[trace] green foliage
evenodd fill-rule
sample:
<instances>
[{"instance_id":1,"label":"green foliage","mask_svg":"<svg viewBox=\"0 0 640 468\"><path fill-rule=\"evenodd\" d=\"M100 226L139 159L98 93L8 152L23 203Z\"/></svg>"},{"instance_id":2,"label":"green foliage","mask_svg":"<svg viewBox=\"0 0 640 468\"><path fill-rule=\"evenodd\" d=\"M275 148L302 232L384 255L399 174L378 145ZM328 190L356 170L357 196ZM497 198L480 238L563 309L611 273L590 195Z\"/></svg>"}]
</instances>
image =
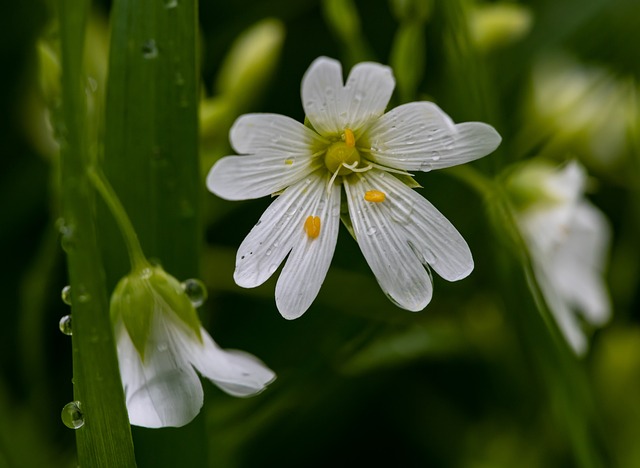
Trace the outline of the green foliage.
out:
<instances>
[{"instance_id":1,"label":"green foliage","mask_svg":"<svg viewBox=\"0 0 640 468\"><path fill-rule=\"evenodd\" d=\"M109 294L126 303L128 328L139 350L144 348L146 323L136 313L154 302L140 296L152 279L158 296L175 300L193 329L201 319L219 344L255 353L278 374L278 380L257 398L233 399L207 383L203 414L185 428L153 430L134 428L135 460L140 467L360 466L364 465L464 467L640 467L639 434L640 347L639 306L640 158L637 43L639 6L634 0L581 0L504 2L403 0L194 2L189 0L96 2L93 15L88 2L55 1L55 9L15 2L0 20L1 117L0 217L2 221L4 324L0 337L0 466L72 466L76 457L80 466L132 466L135 462L119 378L108 310ZM316 301L302 318L285 322L274 307L274 278L256 289L241 289L233 282L236 249L270 201L228 202L204 192L203 172L222 156L235 153L228 145L228 131L238 114L273 111L303 121L299 81L310 62L320 54L341 59L345 73L357 61L374 60L393 66L397 87L390 106L430 97L456 121L485 121L497 128L504 141L497 152L474 164L413 176L414 185L462 232L474 255L475 271L465 280L451 284L436 278L434 299L424 311L413 314L396 308L384 296L346 228L341 230L332 266ZM590 174L587 197L610 219L613 233L606 278L614 311L611 323L597 330L585 326L591 350L579 359L567 347L534 274L531 256L513 214L540 193L535 170L513 186L513 168L543 159L556 166L577 158ZM151 280L134 273L117 223L86 177L88 165L100 167L118 195L151 266ZM179 280L203 277L211 295L199 318L181 289ZM70 312L58 295L63 285L72 284L73 345L56 329L59 318ZM71 400L81 401L86 425L73 432L60 423L60 409ZM108 55L104 25L108 16L111 37Z\"/></svg>"}]
</instances>

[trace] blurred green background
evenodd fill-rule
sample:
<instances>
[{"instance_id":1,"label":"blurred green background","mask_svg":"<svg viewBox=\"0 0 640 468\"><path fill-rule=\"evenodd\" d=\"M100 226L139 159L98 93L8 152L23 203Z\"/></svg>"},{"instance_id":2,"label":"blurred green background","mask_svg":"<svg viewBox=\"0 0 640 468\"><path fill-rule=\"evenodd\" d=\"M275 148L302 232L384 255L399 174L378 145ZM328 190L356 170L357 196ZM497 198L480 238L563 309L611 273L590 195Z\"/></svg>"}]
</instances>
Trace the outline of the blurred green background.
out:
<instances>
[{"instance_id":1,"label":"blurred green background","mask_svg":"<svg viewBox=\"0 0 640 468\"><path fill-rule=\"evenodd\" d=\"M485 211L485 201L462 182L441 171L417 176L423 195L451 220L469 243L477 266L471 277L449 284L436 276L433 302L424 311L414 314L394 307L379 289L355 242L342 227L330 272L316 302L302 318L289 322L280 317L273 299L275 277L259 288L244 291L232 282L235 250L271 200L227 203L204 191L203 277L209 288L209 300L200 310L202 319L220 346L246 350L259 356L278 374L278 380L261 395L247 400L232 399L205 380L204 418L210 467L292 466L507 467L640 466L640 297L638 293L640 250L640 169L638 103L640 1L634 0L578 0L514 2L518 11L479 25L483 3L448 1L384 1L245 0L200 2L202 94L201 148L203 175L217 158L230 153L226 133L235 116L247 112L274 112L304 120L299 94L301 76L315 57L323 55L341 59L344 69L363 59L398 65L399 86L390 106L410 100L429 99L438 103L455 121L480 120L493 124L504 138L500 150L474 165L488 176L498 175L513 163L541 155L561 161L573 156L583 161L591 174L589 197L612 223L613 235L606 277L613 305L613 320L591 336L591 349L583 359L569 357L558 366L547 331L537 314L524 279L518 275ZM52 19L47 2L13 2L0 17L0 199L3 317L0 339L0 467L75 466L74 433L60 422L60 409L72 399L71 341L58 330L58 320L69 312L59 293L67 283L65 261L55 227L58 213L54 158L43 115L46 97L40 85L36 42ZM578 102L594 104L593 117L580 106L568 118L588 120L576 130L557 124L553 117L564 111L554 99L538 108L532 96L542 85L549 62L569 72L557 75L569 93L582 89ZM271 49L258 55L243 82L223 77L233 48L241 34L265 19L272 19L257 43L273 40ZM96 2L96 15L107 21L110 3ZM607 142L603 149L591 140Z\"/></svg>"}]
</instances>

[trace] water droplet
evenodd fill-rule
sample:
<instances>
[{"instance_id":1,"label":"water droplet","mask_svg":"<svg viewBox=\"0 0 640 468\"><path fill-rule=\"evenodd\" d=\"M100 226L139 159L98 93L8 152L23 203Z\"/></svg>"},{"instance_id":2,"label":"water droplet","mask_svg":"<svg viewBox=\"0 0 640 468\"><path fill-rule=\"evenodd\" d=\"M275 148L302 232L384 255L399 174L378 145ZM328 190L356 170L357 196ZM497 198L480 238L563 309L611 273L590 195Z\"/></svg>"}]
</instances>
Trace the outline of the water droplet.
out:
<instances>
[{"instance_id":1,"label":"water droplet","mask_svg":"<svg viewBox=\"0 0 640 468\"><path fill-rule=\"evenodd\" d=\"M75 401L69 403L64 406L61 413L61 417L64 424L69 428L73 429L77 429L81 428L84 424L84 416L81 410L81 405L79 401Z\"/></svg>"},{"instance_id":2,"label":"water droplet","mask_svg":"<svg viewBox=\"0 0 640 468\"><path fill-rule=\"evenodd\" d=\"M67 285L62 289L61 294L61 298L64 303L68 305L72 305L71 290L71 285Z\"/></svg>"},{"instance_id":3,"label":"water droplet","mask_svg":"<svg viewBox=\"0 0 640 468\"><path fill-rule=\"evenodd\" d=\"M148 59L155 59L158 55L158 49L156 43L154 39L150 39L143 44L141 49L143 58Z\"/></svg>"},{"instance_id":4,"label":"water droplet","mask_svg":"<svg viewBox=\"0 0 640 468\"><path fill-rule=\"evenodd\" d=\"M421 163L419 170L424 172L428 172L432 170L432 166L431 162L429 162L425 161Z\"/></svg>"},{"instance_id":5,"label":"water droplet","mask_svg":"<svg viewBox=\"0 0 640 468\"><path fill-rule=\"evenodd\" d=\"M167 9L173 9L177 7L178 5L178 0L165 0L164 3L164 7Z\"/></svg>"},{"instance_id":6,"label":"water droplet","mask_svg":"<svg viewBox=\"0 0 640 468\"><path fill-rule=\"evenodd\" d=\"M269 248L265 253L266 256L270 256L272 252L272 249Z\"/></svg>"},{"instance_id":7,"label":"water droplet","mask_svg":"<svg viewBox=\"0 0 640 468\"><path fill-rule=\"evenodd\" d=\"M367 229L366 234L370 236L374 235L377 231L377 228L373 226L371 226L371 227Z\"/></svg>"},{"instance_id":8,"label":"water droplet","mask_svg":"<svg viewBox=\"0 0 640 468\"><path fill-rule=\"evenodd\" d=\"M437 156L432 156L432 160L434 161L438 161L440 160L440 156L439 156L435 155Z\"/></svg>"},{"instance_id":9,"label":"water droplet","mask_svg":"<svg viewBox=\"0 0 640 468\"><path fill-rule=\"evenodd\" d=\"M87 77L87 80L89 87L88 89L92 92L96 92L98 88L98 84L97 80L92 77Z\"/></svg>"},{"instance_id":10,"label":"water droplet","mask_svg":"<svg viewBox=\"0 0 640 468\"><path fill-rule=\"evenodd\" d=\"M90 301L91 299L91 295L87 292L86 287L82 284L81 284L75 289L76 293L75 296L75 300L79 303L86 303Z\"/></svg>"},{"instance_id":11,"label":"water droplet","mask_svg":"<svg viewBox=\"0 0 640 468\"><path fill-rule=\"evenodd\" d=\"M165 343L160 343L159 345L158 343L157 350L160 352L166 352L168 349L168 345Z\"/></svg>"},{"instance_id":12,"label":"water droplet","mask_svg":"<svg viewBox=\"0 0 640 468\"><path fill-rule=\"evenodd\" d=\"M207 297L207 291L205 286L203 282L197 279L188 279L181 283L183 289L185 293L191 302L194 307L198 307L202 305L205 301Z\"/></svg>"},{"instance_id":13,"label":"water droplet","mask_svg":"<svg viewBox=\"0 0 640 468\"><path fill-rule=\"evenodd\" d=\"M453 148L455 144L455 142L454 138L450 135L444 135L441 139L441 143L444 148L445 149L449 150Z\"/></svg>"},{"instance_id":14,"label":"water droplet","mask_svg":"<svg viewBox=\"0 0 640 468\"><path fill-rule=\"evenodd\" d=\"M75 246L75 239L74 230L73 226L68 223L62 218L61 218L56 221L56 227L61 236L60 242L62 247L65 252L69 253Z\"/></svg>"},{"instance_id":15,"label":"water droplet","mask_svg":"<svg viewBox=\"0 0 640 468\"><path fill-rule=\"evenodd\" d=\"M62 333L68 336L72 336L72 319L71 315L65 315L60 319L59 324L59 328Z\"/></svg>"},{"instance_id":16,"label":"water droplet","mask_svg":"<svg viewBox=\"0 0 640 468\"><path fill-rule=\"evenodd\" d=\"M293 216L296 212L297 210L297 206L293 205L286 211L285 215L288 217L289 217Z\"/></svg>"}]
</instances>

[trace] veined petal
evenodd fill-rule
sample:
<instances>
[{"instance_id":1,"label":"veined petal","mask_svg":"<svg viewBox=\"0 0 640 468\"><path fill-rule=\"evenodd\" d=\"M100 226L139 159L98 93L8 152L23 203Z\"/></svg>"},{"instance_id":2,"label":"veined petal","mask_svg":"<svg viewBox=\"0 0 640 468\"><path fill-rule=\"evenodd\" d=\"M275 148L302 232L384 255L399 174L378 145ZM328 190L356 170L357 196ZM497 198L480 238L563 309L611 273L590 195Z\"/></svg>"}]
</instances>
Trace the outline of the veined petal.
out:
<instances>
[{"instance_id":1,"label":"veined petal","mask_svg":"<svg viewBox=\"0 0 640 468\"><path fill-rule=\"evenodd\" d=\"M430 274L423 266L421 261L408 242L407 234L399 220L394 220L385 206L386 200L380 203L372 203L365 200L365 192L372 189L367 180L376 170L372 170L365 176L358 174L344 180L344 184L349 206L349 212L356 238L364 256L382 289L392 301L401 307L411 311L423 310L432 298L432 282Z\"/></svg>"},{"instance_id":2,"label":"veined petal","mask_svg":"<svg viewBox=\"0 0 640 468\"><path fill-rule=\"evenodd\" d=\"M395 81L390 68L376 63L365 62L355 65L351 71L345 86L343 84L341 64L337 61L323 56L313 62L303 77L301 91L303 106L306 114L313 126L321 135L335 137L341 135L346 127L354 131L357 137L368 124L383 114L393 92Z\"/></svg>"},{"instance_id":3,"label":"veined petal","mask_svg":"<svg viewBox=\"0 0 640 468\"><path fill-rule=\"evenodd\" d=\"M362 140L370 145L371 151L369 158L375 162L385 166L411 171L427 171L449 167L478 159L494 151L501 142L501 138L494 128L487 124L479 122L469 122L456 124L436 105L430 102L415 102L396 107L375 121L363 135Z\"/></svg>"},{"instance_id":4,"label":"veined petal","mask_svg":"<svg viewBox=\"0 0 640 468\"><path fill-rule=\"evenodd\" d=\"M417 192L410 188L393 176L380 171L371 171L363 177L362 185L363 191L376 190L384 192L386 196L385 201L378 204L380 209L395 229L400 230L414 251L420 258L423 264L428 264L443 278L449 281L457 281L469 275L473 269L474 265L472 255L466 242L454 226L436 208Z\"/></svg>"},{"instance_id":5,"label":"veined petal","mask_svg":"<svg viewBox=\"0 0 640 468\"><path fill-rule=\"evenodd\" d=\"M302 222L297 228L294 238L294 245L278 280L275 293L276 302L278 309L285 319L295 319L302 315L310 306L316 297L325 278L333 256L338 236L340 204L340 186L335 184L331 188L328 194L325 189L330 179L327 174L319 190L316 190L316 198L309 201L301 213L304 220L309 216L317 216L320 220L320 231L318 237L312 238L306 233Z\"/></svg>"},{"instance_id":6,"label":"veined petal","mask_svg":"<svg viewBox=\"0 0 640 468\"><path fill-rule=\"evenodd\" d=\"M258 198L280 191L303 178L323 165L322 158L312 156L327 144L319 135L293 119L275 114L250 114L238 118L230 132L232 144L238 152L249 154L238 156L228 156L220 159L211 169L207 177L207 186L210 191L224 199L233 200L240 200Z\"/></svg>"},{"instance_id":7,"label":"veined petal","mask_svg":"<svg viewBox=\"0 0 640 468\"><path fill-rule=\"evenodd\" d=\"M325 178L317 172L287 188L267 209L239 247L236 258L236 268L234 274L234 280L241 287L255 287L265 282L275 271L293 247L308 215L305 208L311 206L321 195L325 190Z\"/></svg>"},{"instance_id":8,"label":"veined petal","mask_svg":"<svg viewBox=\"0 0 640 468\"><path fill-rule=\"evenodd\" d=\"M234 150L241 154L271 154L282 155L283 157L308 156L313 152L315 147L330 143L318 134L301 123L289 117L277 114L263 113L241 115L234 123L230 131L230 141Z\"/></svg>"},{"instance_id":9,"label":"veined petal","mask_svg":"<svg viewBox=\"0 0 640 468\"><path fill-rule=\"evenodd\" d=\"M154 314L152 328L145 353L145 362L141 361L138 353L130 339L122 322L116 324L115 330L120 371L124 389L127 408L131 424L150 428L183 426L195 418L203 404L203 393L200 381L193 368L185 358L185 345L173 329L174 324L160 314Z\"/></svg>"},{"instance_id":10,"label":"veined petal","mask_svg":"<svg viewBox=\"0 0 640 468\"><path fill-rule=\"evenodd\" d=\"M209 379L223 390L232 395L241 397L254 395L265 389L267 385L275 379L275 373L254 356L246 352L235 350L223 350L216 344L205 329L201 328L202 343L192 341L190 356L191 362L201 374Z\"/></svg>"}]
</instances>

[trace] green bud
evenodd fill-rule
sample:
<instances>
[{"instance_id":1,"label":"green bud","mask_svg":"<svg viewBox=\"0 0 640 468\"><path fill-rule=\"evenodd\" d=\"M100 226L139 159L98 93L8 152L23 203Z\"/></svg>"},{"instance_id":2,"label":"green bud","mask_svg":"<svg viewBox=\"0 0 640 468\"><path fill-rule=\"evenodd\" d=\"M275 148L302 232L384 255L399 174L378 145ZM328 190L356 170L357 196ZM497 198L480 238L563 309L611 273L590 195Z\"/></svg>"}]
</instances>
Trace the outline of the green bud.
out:
<instances>
[{"instance_id":1,"label":"green bud","mask_svg":"<svg viewBox=\"0 0 640 468\"><path fill-rule=\"evenodd\" d=\"M469 26L472 39L478 48L483 51L488 51L514 42L522 37L529 32L532 22L532 12L526 7L521 5L510 3L496 3L479 5L473 9L469 18Z\"/></svg>"},{"instance_id":2,"label":"green bud","mask_svg":"<svg viewBox=\"0 0 640 468\"><path fill-rule=\"evenodd\" d=\"M429 19L431 13L433 0L390 0L390 6L395 17L400 21L409 21L424 22Z\"/></svg>"},{"instance_id":3,"label":"green bud","mask_svg":"<svg viewBox=\"0 0 640 468\"><path fill-rule=\"evenodd\" d=\"M557 197L548 187L547 181L554 177L558 170L557 164L550 161L542 160L535 160L518 164L507 170L504 186L514 206L519 210L523 210L535 203L553 203L558 201Z\"/></svg>"},{"instance_id":4,"label":"green bud","mask_svg":"<svg viewBox=\"0 0 640 468\"><path fill-rule=\"evenodd\" d=\"M390 57L390 64L394 70L399 94L402 102L407 102L415 99L416 90L424 74L426 49L425 44L425 35L423 23L418 22L405 22L400 25L394 40Z\"/></svg>"},{"instance_id":5,"label":"green bud","mask_svg":"<svg viewBox=\"0 0 640 468\"><path fill-rule=\"evenodd\" d=\"M37 50L39 66L39 81L41 90L46 102L51 103L56 102L60 97L61 92L60 85L60 79L61 69L59 57L48 43L40 39L37 43Z\"/></svg>"},{"instance_id":6,"label":"green bud","mask_svg":"<svg viewBox=\"0 0 640 468\"><path fill-rule=\"evenodd\" d=\"M219 93L235 102L235 107L240 109L252 101L262 89L263 85L273 73L282 47L285 31L283 24L275 19L266 19L257 23L242 33L235 41L230 51L224 60L216 82L216 88Z\"/></svg>"},{"instance_id":7,"label":"green bud","mask_svg":"<svg viewBox=\"0 0 640 468\"><path fill-rule=\"evenodd\" d=\"M344 41L352 40L355 35L360 35L360 19L355 4L349 0L325 0L322 2L323 12L326 20L330 27L334 28L336 35Z\"/></svg>"},{"instance_id":8,"label":"green bud","mask_svg":"<svg viewBox=\"0 0 640 468\"><path fill-rule=\"evenodd\" d=\"M154 266L148 263L144 263L132 271L118 283L112 295L110 308L112 323L122 320L135 347L143 360L147 341L151 332L152 321L155 314L174 314L180 320L201 339L200 330L201 325L195 309L180 282L166 272L159 266Z\"/></svg>"}]
</instances>

